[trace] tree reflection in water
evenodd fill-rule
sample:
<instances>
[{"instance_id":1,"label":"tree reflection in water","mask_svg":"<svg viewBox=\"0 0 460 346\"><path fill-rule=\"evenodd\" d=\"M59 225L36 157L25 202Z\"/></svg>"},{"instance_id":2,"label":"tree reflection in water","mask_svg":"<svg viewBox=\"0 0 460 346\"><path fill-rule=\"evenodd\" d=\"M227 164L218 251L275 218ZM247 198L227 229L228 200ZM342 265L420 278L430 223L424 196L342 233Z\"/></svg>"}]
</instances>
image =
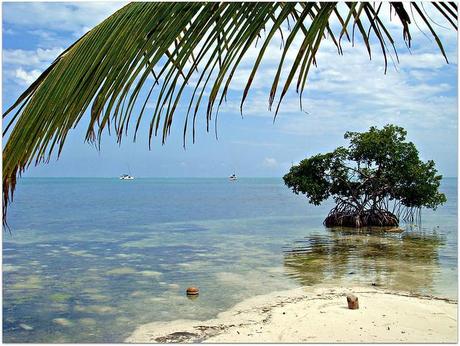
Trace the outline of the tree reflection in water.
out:
<instances>
[{"instance_id":1,"label":"tree reflection in water","mask_svg":"<svg viewBox=\"0 0 460 346\"><path fill-rule=\"evenodd\" d=\"M303 285L352 283L368 285L372 284L391 289L402 290L432 295L434 276L440 271L438 251L444 239L435 232L428 232L409 230L399 234L370 230L366 231L342 228L340 229L329 229L326 234L311 236L295 243L284 252L284 265L289 276L296 278Z\"/></svg>"}]
</instances>

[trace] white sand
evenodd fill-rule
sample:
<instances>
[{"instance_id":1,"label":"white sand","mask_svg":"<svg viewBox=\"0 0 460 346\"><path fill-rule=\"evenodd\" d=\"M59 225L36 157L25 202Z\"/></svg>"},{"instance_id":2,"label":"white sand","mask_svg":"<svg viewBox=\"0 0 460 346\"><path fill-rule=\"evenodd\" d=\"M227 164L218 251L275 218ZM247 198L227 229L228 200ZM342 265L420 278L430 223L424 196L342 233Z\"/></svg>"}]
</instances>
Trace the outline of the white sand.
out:
<instances>
[{"instance_id":1,"label":"white sand","mask_svg":"<svg viewBox=\"0 0 460 346\"><path fill-rule=\"evenodd\" d=\"M380 342L426 342L435 343L440 342L457 343L457 302L433 297L416 297L401 293L361 287L345 288L328 288L327 287L289 290L256 297L243 301L229 310L218 315L216 319L204 321L180 320L169 322L155 322L140 326L126 341L134 343L169 342L208 342L217 343L292 342L301 343L340 342L365 343ZM354 293L359 299L360 310L348 310L345 293Z\"/></svg>"}]
</instances>

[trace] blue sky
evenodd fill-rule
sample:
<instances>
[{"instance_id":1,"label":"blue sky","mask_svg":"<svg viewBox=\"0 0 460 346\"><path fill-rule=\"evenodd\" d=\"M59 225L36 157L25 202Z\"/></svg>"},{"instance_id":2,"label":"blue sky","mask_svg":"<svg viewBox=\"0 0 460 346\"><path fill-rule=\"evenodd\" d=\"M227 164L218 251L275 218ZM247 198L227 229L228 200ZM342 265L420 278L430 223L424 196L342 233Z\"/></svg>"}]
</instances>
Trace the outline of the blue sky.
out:
<instances>
[{"instance_id":1,"label":"blue sky","mask_svg":"<svg viewBox=\"0 0 460 346\"><path fill-rule=\"evenodd\" d=\"M373 57L370 61L363 44L358 41L354 47L345 42L343 56L337 55L335 47L328 39L323 42L317 57L319 67L312 70L306 90L303 95L304 113L299 109L299 96L293 91L287 94L274 124L273 113L268 111L268 94L280 54L279 39L274 40L268 56L257 75L244 109L244 119L238 114L241 95L257 49L251 50L239 69L232 84L227 103L220 108L218 126L219 140L214 137L214 128L207 134L204 116L197 122L197 142L193 144L189 141L185 151L182 146L182 120L185 106L179 107L171 136L163 147L157 139L149 152L147 142L147 125L143 123L137 143L132 143L132 132L119 147L114 137L104 136L101 153L83 141L87 123L87 118L71 133L59 160L51 160L49 164L31 168L25 176L116 176L127 171L129 165L133 174L140 177L210 177L227 176L235 172L238 176L282 176L293 163L313 154L329 151L340 145L344 145L343 134L347 131L363 131L374 125L397 124L407 129L409 138L419 149L422 159L435 159L439 172L447 176L457 176L457 32L438 28L451 64L446 64L434 42L413 26L413 46L410 51L403 44L401 26L393 20L391 30L398 41L400 63L394 68L391 63L385 76L383 61L377 42L373 41ZM19 95L59 53L84 33L124 4L111 2L35 3L3 3L3 109L10 105ZM294 48L286 61L293 61L296 52ZM154 106L153 99L148 108Z\"/></svg>"}]
</instances>

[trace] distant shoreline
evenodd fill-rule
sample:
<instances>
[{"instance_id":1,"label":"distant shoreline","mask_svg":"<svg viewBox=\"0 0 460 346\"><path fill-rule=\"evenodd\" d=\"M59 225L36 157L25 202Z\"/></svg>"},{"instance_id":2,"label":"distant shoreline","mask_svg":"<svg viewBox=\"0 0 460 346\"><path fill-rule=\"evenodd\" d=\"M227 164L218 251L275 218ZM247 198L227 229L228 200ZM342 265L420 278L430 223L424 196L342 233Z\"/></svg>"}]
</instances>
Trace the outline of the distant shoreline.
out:
<instances>
[{"instance_id":1,"label":"distant shoreline","mask_svg":"<svg viewBox=\"0 0 460 346\"><path fill-rule=\"evenodd\" d=\"M398 343L403 342L419 343L426 342L437 343L442 342L457 343L457 301L450 299L416 295L408 293L377 289L372 287L335 287L317 286L301 288L258 296L242 301L229 310L219 314L217 318L205 321L179 320L168 322L154 322L140 326L124 341L134 343L169 342L253 343L258 342L290 342L299 343L308 342L319 343L350 342L354 343L361 342L371 343L378 342ZM359 310L348 310L345 295L350 292L358 296L360 306Z\"/></svg>"}]
</instances>

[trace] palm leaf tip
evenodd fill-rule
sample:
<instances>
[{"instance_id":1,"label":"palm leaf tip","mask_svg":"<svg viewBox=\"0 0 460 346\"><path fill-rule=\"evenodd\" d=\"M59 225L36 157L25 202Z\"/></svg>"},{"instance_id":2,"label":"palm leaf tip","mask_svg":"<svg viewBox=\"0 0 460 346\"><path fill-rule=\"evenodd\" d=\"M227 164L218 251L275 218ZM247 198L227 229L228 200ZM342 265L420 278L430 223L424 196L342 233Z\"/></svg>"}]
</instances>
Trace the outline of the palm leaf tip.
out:
<instances>
[{"instance_id":1,"label":"palm leaf tip","mask_svg":"<svg viewBox=\"0 0 460 346\"><path fill-rule=\"evenodd\" d=\"M187 111L183 118L184 126L184 146L187 130L191 129L194 140L196 120L202 106L206 104L205 117L207 130L213 116L217 119L216 111L226 98L229 87L241 62L256 43L258 51L242 95L241 110L264 58L270 53L269 47L279 32L282 38L281 57L269 92L269 106L276 104L275 117L278 112L281 102L293 83L301 96L321 43L327 34L341 54L342 50L341 41L344 36L354 42L355 35L359 35L371 54L370 38L375 36L385 59L395 41L386 26L382 5L367 2L355 3L292 2L282 3L225 2L215 3L134 2L125 6L88 32L62 53L3 115L7 122L3 135L9 137L3 152L3 221L6 222L6 207L12 198L17 176L32 163L47 162L54 152L59 156L70 130L80 122L86 110L91 109L86 141L99 142L104 129L112 130L120 143L130 124L134 123L134 138L146 113L146 103L155 95L153 112L149 116L149 146L152 136L162 136L163 144L169 134L179 105L185 98L184 88L190 87L191 95L185 102ZM388 6L403 25L402 37L410 46L412 21L410 15L412 7L429 29L444 56L444 47L423 8L415 3L390 2ZM447 26L457 28L457 7L454 2L434 4L425 10L439 14ZM297 49L294 61L286 61L286 53L293 49ZM334 32L333 20L340 23L338 32ZM299 48L292 48L294 40L300 40ZM282 70L287 70L287 78L282 80ZM195 76L194 85L189 84ZM148 90L146 98L142 92Z\"/></svg>"}]
</instances>

